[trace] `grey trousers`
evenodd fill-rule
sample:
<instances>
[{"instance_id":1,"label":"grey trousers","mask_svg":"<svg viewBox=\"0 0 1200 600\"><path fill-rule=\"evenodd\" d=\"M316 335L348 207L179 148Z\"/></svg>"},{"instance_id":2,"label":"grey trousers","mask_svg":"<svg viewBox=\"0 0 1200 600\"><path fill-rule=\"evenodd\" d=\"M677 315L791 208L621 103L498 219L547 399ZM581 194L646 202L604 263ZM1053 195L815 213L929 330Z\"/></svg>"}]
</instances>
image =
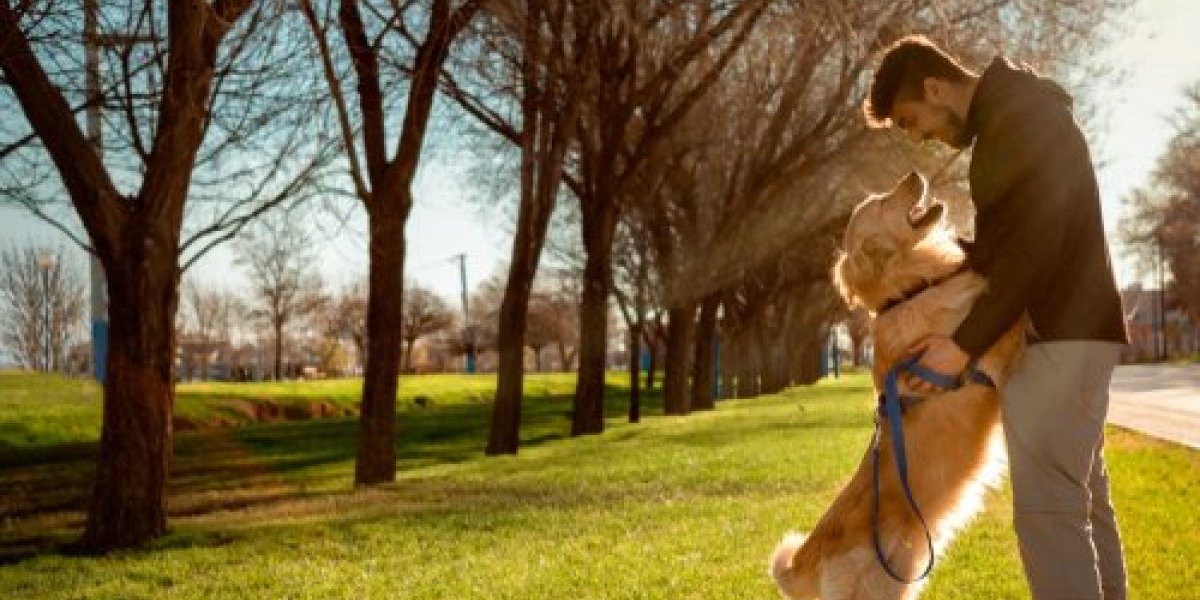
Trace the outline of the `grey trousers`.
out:
<instances>
[{"instance_id":1,"label":"grey trousers","mask_svg":"<svg viewBox=\"0 0 1200 600\"><path fill-rule=\"evenodd\" d=\"M1002 410L1014 500L1014 524L1027 580L1035 600L1126 600L1126 573L1120 536L1109 494L1109 479L1102 452L1110 382L1122 345L1095 341L1062 341L1030 344L1004 391Z\"/></svg>"}]
</instances>

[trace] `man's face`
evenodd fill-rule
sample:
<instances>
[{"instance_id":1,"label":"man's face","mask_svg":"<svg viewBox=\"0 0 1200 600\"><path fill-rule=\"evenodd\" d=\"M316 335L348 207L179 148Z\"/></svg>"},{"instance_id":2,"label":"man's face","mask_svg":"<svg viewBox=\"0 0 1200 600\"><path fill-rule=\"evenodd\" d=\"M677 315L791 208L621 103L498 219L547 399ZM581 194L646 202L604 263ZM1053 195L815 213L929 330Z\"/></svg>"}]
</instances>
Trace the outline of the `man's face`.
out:
<instances>
[{"instance_id":1,"label":"man's face","mask_svg":"<svg viewBox=\"0 0 1200 600\"><path fill-rule=\"evenodd\" d=\"M966 134L966 126L964 120L954 113L949 107L930 102L924 99L918 100L897 100L893 106L891 118L894 125L909 134L915 141L922 142L930 140L938 140L954 148L965 148L971 141Z\"/></svg>"}]
</instances>

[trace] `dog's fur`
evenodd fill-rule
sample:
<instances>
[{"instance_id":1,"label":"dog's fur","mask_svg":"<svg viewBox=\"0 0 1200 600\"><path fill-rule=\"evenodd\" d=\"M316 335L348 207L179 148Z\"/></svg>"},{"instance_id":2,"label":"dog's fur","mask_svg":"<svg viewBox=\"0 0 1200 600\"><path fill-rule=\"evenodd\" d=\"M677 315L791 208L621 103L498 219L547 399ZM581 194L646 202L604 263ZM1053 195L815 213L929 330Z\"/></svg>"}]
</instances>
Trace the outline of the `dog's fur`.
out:
<instances>
[{"instance_id":1,"label":"dog's fur","mask_svg":"<svg viewBox=\"0 0 1200 600\"><path fill-rule=\"evenodd\" d=\"M855 208L844 236L843 252L834 266L834 280L841 294L850 305L864 307L872 313L875 354L873 373L876 388L881 390L886 373L920 339L931 334L951 334L963 320L975 298L986 291L984 278L968 270L953 275L965 259L950 230L942 222L943 205L925 202L925 181L913 172L890 192L869 197ZM999 437L999 392L981 385L969 385L934 395L908 409L904 422L910 484L935 541L935 552L942 552L955 531L980 510L984 489L998 479L1004 464ZM906 585L891 579L877 562L872 540L872 463L870 452L810 535L788 534L776 548L768 568L785 597L795 600L818 598L824 600L913 599L919 594L922 583ZM881 544L893 570L911 580L921 573L929 557L921 526L912 514L896 475L889 432L884 426L881 439L879 492ZM978 366L1002 387L1023 348L1024 322L1017 324L980 359ZM924 284L951 275L943 281L879 315L884 303Z\"/></svg>"}]
</instances>

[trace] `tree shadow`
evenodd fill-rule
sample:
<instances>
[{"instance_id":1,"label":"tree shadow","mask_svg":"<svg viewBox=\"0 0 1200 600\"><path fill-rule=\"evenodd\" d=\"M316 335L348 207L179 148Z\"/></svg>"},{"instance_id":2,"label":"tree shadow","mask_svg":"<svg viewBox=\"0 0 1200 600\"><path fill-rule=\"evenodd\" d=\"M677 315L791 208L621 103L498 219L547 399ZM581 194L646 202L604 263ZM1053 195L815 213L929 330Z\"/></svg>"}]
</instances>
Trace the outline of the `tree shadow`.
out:
<instances>
[{"instance_id":1,"label":"tree shadow","mask_svg":"<svg viewBox=\"0 0 1200 600\"><path fill-rule=\"evenodd\" d=\"M254 424L242 427L176 433L169 486L168 519L199 517L220 511L238 511L342 493L336 480L345 478L343 491L350 488L358 436L358 422L354 417ZM83 515L95 477L96 442L0 449L0 563L9 563L45 553L71 553L71 543L83 524ZM483 456L491 404L436 405L398 415L397 460L399 473L431 465L463 463ZM559 394L525 399L522 420L522 448L528 449L567 438L571 396ZM608 414L613 418L629 405L626 390L610 387L606 395ZM644 395L643 410L661 405L654 392ZM307 491L314 488L336 490L322 493Z\"/></svg>"}]
</instances>

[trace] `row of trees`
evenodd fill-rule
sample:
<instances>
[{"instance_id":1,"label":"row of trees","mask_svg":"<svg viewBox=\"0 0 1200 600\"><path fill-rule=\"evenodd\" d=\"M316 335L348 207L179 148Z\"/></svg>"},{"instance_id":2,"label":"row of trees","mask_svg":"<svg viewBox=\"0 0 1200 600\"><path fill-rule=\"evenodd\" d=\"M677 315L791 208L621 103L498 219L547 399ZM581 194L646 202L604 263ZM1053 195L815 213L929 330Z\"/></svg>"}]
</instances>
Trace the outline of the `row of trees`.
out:
<instances>
[{"instance_id":1,"label":"row of trees","mask_svg":"<svg viewBox=\"0 0 1200 600\"><path fill-rule=\"evenodd\" d=\"M1182 309L1194 323L1200 323L1200 82L1185 91L1183 105L1174 118L1174 135L1160 158L1148 184L1125 199L1127 211L1120 225L1120 233L1127 253L1136 259L1139 270L1145 274L1154 273L1157 267L1161 268L1163 279L1170 278L1165 291L1168 309Z\"/></svg>"},{"instance_id":2,"label":"row of trees","mask_svg":"<svg viewBox=\"0 0 1200 600\"><path fill-rule=\"evenodd\" d=\"M401 365L406 222L413 203L412 185L427 146L454 143L429 134L439 92L452 102L443 112L467 117L512 160L516 199L514 244L498 312L499 381L487 452L517 452L525 348L535 342L528 325L543 248L559 247L579 276L579 370L571 433L603 431L603 384L611 302L616 297L636 347L664 312L666 410L673 415L711 407L710 381L715 331L722 329L727 369L741 396L813 379L819 341L840 310L827 281L829 259L848 208L865 188L876 188L906 168L939 160L926 151L865 134L857 110L874 53L904 32L929 31L954 50L982 57L1001 50L1045 65L1075 57L1121 0L1066 0L1054 2L919 0L834 3L799 0L473 0L256 2L252 0L78 3L0 1L0 59L5 107L19 107L26 121L1 123L4 193L55 224L100 259L110 294L111 339L97 474L82 545L101 550L139 544L166 530L165 484L171 455L172 361L181 276L200 256L270 210L352 198L368 215L366 366L354 482L363 486L395 479L396 379ZM68 197L87 236L56 217L49 198Z\"/></svg>"},{"instance_id":3,"label":"row of trees","mask_svg":"<svg viewBox=\"0 0 1200 600\"><path fill-rule=\"evenodd\" d=\"M287 363L303 363L329 375L360 371L351 363L366 355L366 282L353 283L333 291L324 284L312 258L309 236L286 221L268 219L237 241L237 256L252 286L247 293L184 279L175 333L179 341L176 380L209 379L212 358L222 360L222 377L284 378ZM72 257L63 248L29 247L0 251L0 351L26 369L72 373L90 373L84 279ZM405 345L401 369L411 373L413 350L418 340L431 338L431 345L450 358L467 352L464 336L468 330L475 350L495 349L502 280L499 275L487 281L472 295L471 302L478 316L469 323L447 300L420 284L406 283L401 335ZM572 365L575 348L577 296L571 289L542 284L531 300L528 323L529 345L538 371L543 348L557 349L561 366ZM249 373L250 355L259 372Z\"/></svg>"},{"instance_id":4,"label":"row of trees","mask_svg":"<svg viewBox=\"0 0 1200 600\"><path fill-rule=\"evenodd\" d=\"M22 249L8 248L0 252L0 350L0 355L8 354L23 368L48 372L70 370L70 349L84 337L86 298L82 278L65 257L62 249L26 247Z\"/></svg>"}]
</instances>

